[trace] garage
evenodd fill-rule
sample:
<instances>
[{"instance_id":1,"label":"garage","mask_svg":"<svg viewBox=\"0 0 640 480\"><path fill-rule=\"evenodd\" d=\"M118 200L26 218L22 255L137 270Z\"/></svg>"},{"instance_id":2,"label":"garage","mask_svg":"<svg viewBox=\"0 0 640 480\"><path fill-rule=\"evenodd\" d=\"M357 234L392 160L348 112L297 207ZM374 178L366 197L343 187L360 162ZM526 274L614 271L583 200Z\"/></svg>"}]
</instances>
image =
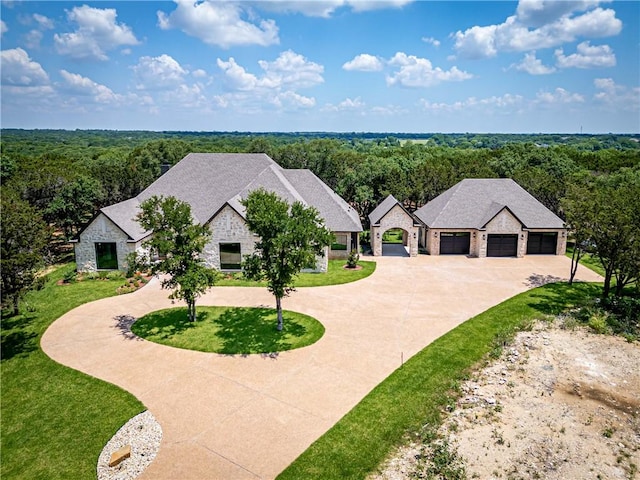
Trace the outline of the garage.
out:
<instances>
[{"instance_id":1,"label":"garage","mask_svg":"<svg viewBox=\"0 0 640 480\"><path fill-rule=\"evenodd\" d=\"M517 256L517 252L518 234L489 234L487 244L487 257L513 257Z\"/></svg>"},{"instance_id":2,"label":"garage","mask_svg":"<svg viewBox=\"0 0 640 480\"><path fill-rule=\"evenodd\" d=\"M440 234L440 254L469 254L470 248L470 232L444 232Z\"/></svg>"},{"instance_id":3,"label":"garage","mask_svg":"<svg viewBox=\"0 0 640 480\"><path fill-rule=\"evenodd\" d=\"M535 232L537 233L530 232L528 236L527 249L527 254L556 254L557 238L557 232Z\"/></svg>"}]
</instances>

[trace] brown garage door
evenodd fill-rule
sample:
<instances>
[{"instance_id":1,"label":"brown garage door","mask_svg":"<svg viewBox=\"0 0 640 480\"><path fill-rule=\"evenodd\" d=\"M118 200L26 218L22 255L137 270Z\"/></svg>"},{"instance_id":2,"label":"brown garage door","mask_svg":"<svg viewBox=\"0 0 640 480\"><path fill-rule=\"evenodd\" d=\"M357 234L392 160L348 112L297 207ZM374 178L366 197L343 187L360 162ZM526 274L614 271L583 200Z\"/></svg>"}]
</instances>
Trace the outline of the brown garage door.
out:
<instances>
[{"instance_id":1,"label":"brown garage door","mask_svg":"<svg viewBox=\"0 0 640 480\"><path fill-rule=\"evenodd\" d=\"M518 234L488 234L487 251L487 256L492 257L504 257L517 256L517 248Z\"/></svg>"},{"instance_id":2,"label":"brown garage door","mask_svg":"<svg viewBox=\"0 0 640 480\"><path fill-rule=\"evenodd\" d=\"M440 254L469 254L470 248L470 232L445 232L440 234Z\"/></svg>"},{"instance_id":3,"label":"brown garage door","mask_svg":"<svg viewBox=\"0 0 640 480\"><path fill-rule=\"evenodd\" d=\"M528 236L527 249L527 254L556 254L557 238L557 232L535 232L537 233L530 232Z\"/></svg>"}]
</instances>

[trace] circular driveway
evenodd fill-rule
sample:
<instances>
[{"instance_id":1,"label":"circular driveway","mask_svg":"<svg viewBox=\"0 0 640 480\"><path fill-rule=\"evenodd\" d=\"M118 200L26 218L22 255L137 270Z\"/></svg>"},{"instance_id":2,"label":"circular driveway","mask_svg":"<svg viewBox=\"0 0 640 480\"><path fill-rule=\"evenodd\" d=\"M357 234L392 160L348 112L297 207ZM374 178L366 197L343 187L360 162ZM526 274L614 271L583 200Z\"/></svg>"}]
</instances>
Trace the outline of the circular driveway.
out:
<instances>
[{"instance_id":1,"label":"circular driveway","mask_svg":"<svg viewBox=\"0 0 640 480\"><path fill-rule=\"evenodd\" d=\"M327 333L314 345L274 356L227 356L183 350L152 343L127 334L126 320L172 305L156 279L134 294L108 298L78 307L54 322L42 337L41 346L47 355L63 364L124 388L144 403L164 429L160 453L141 478L154 479L222 479L273 478L401 364L431 342L469 318L506 299L553 277L566 278L571 261L563 256L531 256L524 258L468 258L464 256L420 256L412 258L376 257L377 269L370 277L351 284L300 289L282 302L284 308L312 315L324 324ZM271 306L276 302L265 288L215 287L199 300L197 305ZM587 281L602 281L598 275L581 267L576 278Z\"/></svg>"}]
</instances>

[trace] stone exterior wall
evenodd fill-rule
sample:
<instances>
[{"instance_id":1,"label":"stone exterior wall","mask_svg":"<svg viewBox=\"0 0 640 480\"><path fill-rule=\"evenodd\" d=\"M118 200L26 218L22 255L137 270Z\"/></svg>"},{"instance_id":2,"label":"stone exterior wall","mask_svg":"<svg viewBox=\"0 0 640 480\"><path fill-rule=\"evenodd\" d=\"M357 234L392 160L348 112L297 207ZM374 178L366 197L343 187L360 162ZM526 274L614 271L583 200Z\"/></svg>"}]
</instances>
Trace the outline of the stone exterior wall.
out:
<instances>
[{"instance_id":1,"label":"stone exterior wall","mask_svg":"<svg viewBox=\"0 0 640 480\"><path fill-rule=\"evenodd\" d=\"M220 258L219 243L240 243L241 247L241 255L249 254L253 252L257 238L247 227L243 218L230 206L226 205L211 221L209 225L212 231L212 236L209 242L205 247L204 252L204 262L209 267L220 269Z\"/></svg>"},{"instance_id":2,"label":"stone exterior wall","mask_svg":"<svg viewBox=\"0 0 640 480\"><path fill-rule=\"evenodd\" d=\"M379 225L371 227L371 242L372 252L374 256L378 256L382 255L382 236L387 230L395 228L401 228L407 234L402 236L406 239L406 245L411 256L417 256L419 240L418 236L420 227L414 226L414 218L398 205L396 205L380 219Z\"/></svg>"},{"instance_id":3,"label":"stone exterior wall","mask_svg":"<svg viewBox=\"0 0 640 480\"><path fill-rule=\"evenodd\" d=\"M503 209L500 213L493 218L486 226L485 231L483 231L482 240L479 246L478 257L487 257L487 248L488 234L518 234L517 257L520 258L526 254L527 240L527 234L523 230L522 225L518 219L510 213L507 209Z\"/></svg>"},{"instance_id":4,"label":"stone exterior wall","mask_svg":"<svg viewBox=\"0 0 640 480\"><path fill-rule=\"evenodd\" d=\"M118 264L118 270L126 270L126 256L133 251L142 249L141 244L137 244L129 241L128 237L125 233L103 214L101 213L90 223L80 235L79 241L75 243L74 247L77 267L78 271L97 271L95 243L116 243L116 248Z\"/></svg>"}]
</instances>

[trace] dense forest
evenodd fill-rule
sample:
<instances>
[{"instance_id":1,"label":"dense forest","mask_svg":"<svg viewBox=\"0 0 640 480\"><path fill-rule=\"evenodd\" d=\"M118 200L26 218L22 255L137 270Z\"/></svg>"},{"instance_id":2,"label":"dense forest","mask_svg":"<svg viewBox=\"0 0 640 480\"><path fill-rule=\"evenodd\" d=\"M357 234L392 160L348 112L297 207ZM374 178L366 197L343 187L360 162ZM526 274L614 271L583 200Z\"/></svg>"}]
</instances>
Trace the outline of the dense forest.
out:
<instances>
[{"instance_id":1,"label":"dense forest","mask_svg":"<svg viewBox=\"0 0 640 480\"><path fill-rule=\"evenodd\" d=\"M596 189L594 179L627 177L635 179L640 175L640 135L589 135L439 134L311 133L187 132L23 130L3 129L0 147L2 192L3 231L28 231L26 225L33 225L30 242L32 256L51 261L70 250L67 244L100 208L135 196L160 175L162 165L173 165L190 152L264 152L285 168L308 168L358 210L366 227L367 214L388 194L392 194L413 211L464 178L510 177L515 180L556 214L565 219L568 193L586 185ZM638 203L638 197L627 197L631 203ZM12 216L7 212L21 212Z\"/></svg>"}]
</instances>

